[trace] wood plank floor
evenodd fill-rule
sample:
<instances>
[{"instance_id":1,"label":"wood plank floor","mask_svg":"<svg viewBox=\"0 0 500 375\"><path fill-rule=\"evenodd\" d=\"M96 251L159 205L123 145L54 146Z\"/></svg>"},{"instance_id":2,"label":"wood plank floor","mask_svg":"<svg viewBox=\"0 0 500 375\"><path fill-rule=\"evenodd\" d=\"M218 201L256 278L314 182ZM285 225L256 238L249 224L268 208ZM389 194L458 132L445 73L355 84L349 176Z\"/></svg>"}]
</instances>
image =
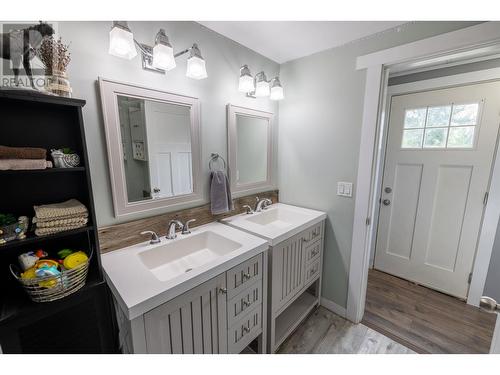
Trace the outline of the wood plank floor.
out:
<instances>
[{"instance_id":1,"label":"wood plank floor","mask_svg":"<svg viewBox=\"0 0 500 375\"><path fill-rule=\"evenodd\" d=\"M371 328L387 336L419 353L488 353L495 324L496 315L483 311L455 298L430 289L376 270L370 270L368 280L365 314L362 323Z\"/></svg>"},{"instance_id":2,"label":"wood plank floor","mask_svg":"<svg viewBox=\"0 0 500 375\"><path fill-rule=\"evenodd\" d=\"M313 312L282 345L279 349L278 353L283 354L355 354L359 353L366 354L412 354L414 352L404 346L373 330L362 324L354 324L338 316L332 312L322 307L320 307Z\"/></svg>"}]
</instances>

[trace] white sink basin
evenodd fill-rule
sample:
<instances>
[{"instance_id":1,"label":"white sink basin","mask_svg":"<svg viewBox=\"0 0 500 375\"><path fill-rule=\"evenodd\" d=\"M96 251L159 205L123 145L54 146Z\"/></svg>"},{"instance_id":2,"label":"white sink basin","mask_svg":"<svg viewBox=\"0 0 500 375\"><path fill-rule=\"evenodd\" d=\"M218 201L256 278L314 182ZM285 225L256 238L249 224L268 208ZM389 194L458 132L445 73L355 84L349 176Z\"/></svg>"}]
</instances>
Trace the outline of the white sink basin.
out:
<instances>
[{"instance_id":1,"label":"white sink basin","mask_svg":"<svg viewBox=\"0 0 500 375\"><path fill-rule=\"evenodd\" d=\"M137 254L145 266L161 281L165 281L174 278L183 273L189 272L202 265L215 260L221 256L240 248L242 244L229 239L211 231L207 231L187 237L174 242L168 243Z\"/></svg>"},{"instance_id":2,"label":"white sink basin","mask_svg":"<svg viewBox=\"0 0 500 375\"><path fill-rule=\"evenodd\" d=\"M259 236L266 239L271 246L276 244L298 233L306 227L318 223L326 218L326 214L323 212L280 203L276 203L259 213L235 215L221 221L231 226Z\"/></svg>"},{"instance_id":3,"label":"white sink basin","mask_svg":"<svg viewBox=\"0 0 500 375\"><path fill-rule=\"evenodd\" d=\"M303 219L303 215L287 208L283 206L278 206L274 209L268 209L259 214L248 215L244 216L244 220L264 226L272 226L281 229L293 226L301 223Z\"/></svg>"},{"instance_id":4,"label":"white sink basin","mask_svg":"<svg viewBox=\"0 0 500 375\"><path fill-rule=\"evenodd\" d=\"M131 320L214 277L267 249L268 245L266 240L223 224L216 222L194 228L191 234L185 235L178 234L176 239L169 240L162 236L160 244L149 244L149 241L110 252L102 255L102 262L107 282L123 311L127 312L127 318Z\"/></svg>"}]
</instances>

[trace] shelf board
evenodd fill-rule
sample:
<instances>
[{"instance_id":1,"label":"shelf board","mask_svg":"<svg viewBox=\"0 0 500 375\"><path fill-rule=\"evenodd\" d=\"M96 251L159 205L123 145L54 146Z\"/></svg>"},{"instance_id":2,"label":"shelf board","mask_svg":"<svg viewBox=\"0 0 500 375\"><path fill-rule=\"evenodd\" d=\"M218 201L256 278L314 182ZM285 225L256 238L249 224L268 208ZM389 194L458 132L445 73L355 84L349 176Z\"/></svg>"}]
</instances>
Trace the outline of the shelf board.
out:
<instances>
[{"instance_id":1,"label":"shelf board","mask_svg":"<svg viewBox=\"0 0 500 375\"><path fill-rule=\"evenodd\" d=\"M304 291L301 295L282 312L276 319L275 324L275 338L274 349L278 348L283 342L312 310L318 304L318 298L307 291Z\"/></svg>"},{"instance_id":2,"label":"shelf board","mask_svg":"<svg viewBox=\"0 0 500 375\"><path fill-rule=\"evenodd\" d=\"M84 172L87 169L84 167L76 167L72 168L49 168L45 169L27 170L1 170L0 175L16 175L37 174L43 174L66 173Z\"/></svg>"},{"instance_id":3,"label":"shelf board","mask_svg":"<svg viewBox=\"0 0 500 375\"><path fill-rule=\"evenodd\" d=\"M62 238L73 235L93 230L95 228L92 226L87 226L75 229L67 231L59 232L51 235L45 236L38 236L33 232L28 233L26 238L22 240L14 240L6 243L0 246L0 251L7 249L34 244L39 242L53 239Z\"/></svg>"},{"instance_id":4,"label":"shelf board","mask_svg":"<svg viewBox=\"0 0 500 375\"><path fill-rule=\"evenodd\" d=\"M21 314L25 316L36 316L45 311L49 311L54 309L63 308L70 301L79 299L82 294L105 282L104 280L88 278L84 286L73 294L55 301L42 303L31 301L29 297L22 288L18 288L15 292L17 294L7 296L0 307L0 326L7 323Z\"/></svg>"}]
</instances>

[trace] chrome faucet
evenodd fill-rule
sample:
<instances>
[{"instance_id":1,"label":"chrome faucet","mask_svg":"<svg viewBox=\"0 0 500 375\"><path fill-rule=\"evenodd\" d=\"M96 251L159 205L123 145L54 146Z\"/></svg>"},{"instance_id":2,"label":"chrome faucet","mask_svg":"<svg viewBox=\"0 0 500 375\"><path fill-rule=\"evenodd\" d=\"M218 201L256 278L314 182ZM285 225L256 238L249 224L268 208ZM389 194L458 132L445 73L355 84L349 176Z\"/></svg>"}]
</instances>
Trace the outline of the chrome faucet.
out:
<instances>
[{"instance_id":1,"label":"chrome faucet","mask_svg":"<svg viewBox=\"0 0 500 375\"><path fill-rule=\"evenodd\" d=\"M183 235L190 234L191 232L189 226L189 224L196 221L196 219L189 219L191 220L187 220L185 224L183 225L182 232Z\"/></svg>"},{"instance_id":2,"label":"chrome faucet","mask_svg":"<svg viewBox=\"0 0 500 375\"><path fill-rule=\"evenodd\" d=\"M152 231L144 231L140 233L142 235L149 234L151 235L150 244L155 244L160 243L160 239L156 232Z\"/></svg>"},{"instance_id":3,"label":"chrome faucet","mask_svg":"<svg viewBox=\"0 0 500 375\"><path fill-rule=\"evenodd\" d=\"M254 210L248 205L243 205L242 208L246 209L246 214L253 214L254 212Z\"/></svg>"},{"instance_id":4,"label":"chrome faucet","mask_svg":"<svg viewBox=\"0 0 500 375\"><path fill-rule=\"evenodd\" d=\"M270 199L266 198L262 199L262 200L257 197L256 198L256 205L254 211L256 212L260 212L263 210L265 210L268 206L272 204L272 202Z\"/></svg>"},{"instance_id":5,"label":"chrome faucet","mask_svg":"<svg viewBox=\"0 0 500 375\"><path fill-rule=\"evenodd\" d=\"M166 236L167 239L174 239L177 237L176 232L176 228L178 228L182 230L184 229L184 225L181 221L177 220L172 220L170 222L169 221L168 232Z\"/></svg>"}]
</instances>

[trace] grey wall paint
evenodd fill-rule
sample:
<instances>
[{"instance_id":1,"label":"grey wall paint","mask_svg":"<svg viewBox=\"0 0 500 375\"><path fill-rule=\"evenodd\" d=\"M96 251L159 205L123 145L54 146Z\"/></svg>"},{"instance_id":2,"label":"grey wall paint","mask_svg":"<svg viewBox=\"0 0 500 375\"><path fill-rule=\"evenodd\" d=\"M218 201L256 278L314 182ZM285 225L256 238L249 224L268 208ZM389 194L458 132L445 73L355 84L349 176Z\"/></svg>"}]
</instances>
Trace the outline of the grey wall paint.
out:
<instances>
[{"instance_id":1,"label":"grey wall paint","mask_svg":"<svg viewBox=\"0 0 500 375\"><path fill-rule=\"evenodd\" d=\"M132 215L120 220L114 218L104 130L97 80L99 76L119 81L132 83L199 98L201 105L202 178L205 201L208 201L208 162L211 152L218 152L227 160L227 141L226 104L232 104L272 112L278 115L278 104L265 98L253 99L247 98L237 90L240 65L248 64L253 73L264 70L269 77L275 76L279 71L278 64L194 22L130 22L129 25L138 41L152 44L159 28L165 28L175 52L186 48L197 42L207 63L208 79L197 81L185 77L186 56L177 59L177 68L164 75L143 70L139 56L130 61L117 58L108 54L108 34L113 23L109 22L59 22L58 27L59 33L65 43L71 43L70 48L72 59L68 71L74 97L86 99L87 103L83 110L98 225L103 226L153 215L149 214ZM169 210L165 209L154 211L155 215Z\"/></svg>"},{"instance_id":2,"label":"grey wall paint","mask_svg":"<svg viewBox=\"0 0 500 375\"><path fill-rule=\"evenodd\" d=\"M357 56L473 25L466 22L418 22L405 25L399 32L393 30L353 43L296 60L282 65L280 75L285 88L285 100L280 103L278 180L280 191L280 200L287 203L323 210L328 213L323 277L323 296L342 306L346 307L354 205L354 199L335 196L337 181L356 181L364 94L365 72L354 70Z\"/></svg>"}]
</instances>

